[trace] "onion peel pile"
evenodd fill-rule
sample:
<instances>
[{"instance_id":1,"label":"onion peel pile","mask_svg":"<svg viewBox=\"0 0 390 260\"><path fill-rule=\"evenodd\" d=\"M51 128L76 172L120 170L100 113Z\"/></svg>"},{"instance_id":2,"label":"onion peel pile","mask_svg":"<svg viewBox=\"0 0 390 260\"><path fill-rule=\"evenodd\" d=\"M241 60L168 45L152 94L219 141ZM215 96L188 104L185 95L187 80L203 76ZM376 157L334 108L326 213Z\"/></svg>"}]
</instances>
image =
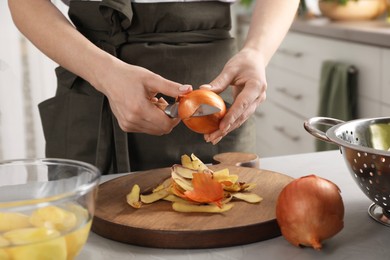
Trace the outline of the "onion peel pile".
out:
<instances>
[{"instance_id":1,"label":"onion peel pile","mask_svg":"<svg viewBox=\"0 0 390 260\"><path fill-rule=\"evenodd\" d=\"M321 242L332 237L341 231L344 226L343 217L344 219L344 205L340 194L340 190L336 184L326 179L313 175L309 175L294 180L285 186L278 197L276 209L276 217L283 236L292 244L296 246L310 246L317 250L322 248Z\"/></svg>"},{"instance_id":2,"label":"onion peel pile","mask_svg":"<svg viewBox=\"0 0 390 260\"><path fill-rule=\"evenodd\" d=\"M193 154L190 156L184 154L181 158L181 164L176 164L171 167L171 176L155 187L151 193L145 194L141 194L140 187L136 184L132 186L130 193L127 194L126 199L129 205L137 209L141 208L143 204L150 204L160 200L171 201L173 210L180 212L196 212L221 213L230 210L233 206L232 200L239 200L254 204L262 202L262 198L256 194L249 192L257 185L253 183L238 182L238 176L230 174L228 168L216 171L212 171L198 158Z\"/></svg>"},{"instance_id":3,"label":"onion peel pile","mask_svg":"<svg viewBox=\"0 0 390 260\"><path fill-rule=\"evenodd\" d=\"M223 184L213 179L211 174L207 173L208 172L202 173L197 172L193 174L192 184L193 186L193 190L184 191L184 195L190 200L195 202L206 203L214 203L221 208L221 202L224 197Z\"/></svg>"}]
</instances>

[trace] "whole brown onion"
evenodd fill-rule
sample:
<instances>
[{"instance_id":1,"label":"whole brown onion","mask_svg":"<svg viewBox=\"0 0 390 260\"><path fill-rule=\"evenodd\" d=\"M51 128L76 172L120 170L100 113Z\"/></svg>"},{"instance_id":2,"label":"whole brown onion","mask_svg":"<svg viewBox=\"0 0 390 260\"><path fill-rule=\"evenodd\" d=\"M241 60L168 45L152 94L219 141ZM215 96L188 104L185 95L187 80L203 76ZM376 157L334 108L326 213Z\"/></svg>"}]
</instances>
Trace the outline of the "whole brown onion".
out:
<instances>
[{"instance_id":1,"label":"whole brown onion","mask_svg":"<svg viewBox=\"0 0 390 260\"><path fill-rule=\"evenodd\" d=\"M321 242L335 235L343 229L344 224L343 220L344 216L344 205L340 193L340 189L332 182L323 178L313 175L308 175L295 180L285 186L279 195L276 208L276 217L283 236L292 244L296 246L310 246L317 250L322 248Z\"/></svg>"}]
</instances>

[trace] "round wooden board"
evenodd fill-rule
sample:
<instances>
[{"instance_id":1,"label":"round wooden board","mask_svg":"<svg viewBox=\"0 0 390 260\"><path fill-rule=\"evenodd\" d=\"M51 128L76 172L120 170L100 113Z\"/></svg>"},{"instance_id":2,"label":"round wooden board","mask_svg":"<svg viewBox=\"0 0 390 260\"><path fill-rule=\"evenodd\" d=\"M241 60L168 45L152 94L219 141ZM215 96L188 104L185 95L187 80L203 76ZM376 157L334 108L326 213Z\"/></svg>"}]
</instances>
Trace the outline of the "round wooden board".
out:
<instances>
[{"instance_id":1,"label":"round wooden board","mask_svg":"<svg viewBox=\"0 0 390 260\"><path fill-rule=\"evenodd\" d=\"M276 200L283 187L294 179L283 174L265 170L220 164L209 167L214 170L225 168L229 168L230 173L239 175L239 181L250 182L255 182L258 186L252 191L264 198L260 204L252 204L241 201L233 201L234 205L231 210L221 214L201 213L181 213L173 211L170 201L159 201L148 205L144 204L140 209L134 209L127 204L126 197L134 184L138 184L142 191L150 190L159 184L170 175L170 168L158 169L126 175L101 184L99 190L92 230L99 235L114 240L135 245L160 248L175 248L188 249L224 247L252 243L272 238L280 235L280 230L277 224L275 214Z\"/></svg>"}]
</instances>

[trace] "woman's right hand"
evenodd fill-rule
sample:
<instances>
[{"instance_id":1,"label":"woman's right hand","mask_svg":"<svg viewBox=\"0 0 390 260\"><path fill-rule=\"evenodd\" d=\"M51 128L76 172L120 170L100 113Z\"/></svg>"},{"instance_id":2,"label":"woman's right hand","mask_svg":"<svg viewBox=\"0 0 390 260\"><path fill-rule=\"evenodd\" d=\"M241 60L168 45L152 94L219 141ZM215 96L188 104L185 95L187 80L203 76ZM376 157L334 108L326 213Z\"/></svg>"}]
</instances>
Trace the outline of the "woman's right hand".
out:
<instances>
[{"instance_id":1,"label":"woman's right hand","mask_svg":"<svg viewBox=\"0 0 390 260\"><path fill-rule=\"evenodd\" d=\"M107 96L112 110L117 119L122 130L128 132L140 132L155 135L167 134L179 123L179 119L173 119L168 117L158 108L150 101L158 92L174 98L191 90L191 86L184 85L167 80L143 68L127 64L100 49L79 33L76 29L56 7L50 0L36 0L32 1L18 0L8 0L10 10L14 21L19 30L45 54L63 67L88 81L98 90Z\"/></svg>"},{"instance_id":2,"label":"woman's right hand","mask_svg":"<svg viewBox=\"0 0 390 260\"><path fill-rule=\"evenodd\" d=\"M107 97L112 111L118 121L119 125L123 131L145 133L153 135L161 135L170 133L175 126L181 121L177 118L170 118L159 108L150 101L155 97L158 92L175 98L192 90L192 87L188 85L183 85L166 79L144 68L127 64L113 57L110 67L104 66L105 73L98 76L94 86Z\"/></svg>"}]
</instances>

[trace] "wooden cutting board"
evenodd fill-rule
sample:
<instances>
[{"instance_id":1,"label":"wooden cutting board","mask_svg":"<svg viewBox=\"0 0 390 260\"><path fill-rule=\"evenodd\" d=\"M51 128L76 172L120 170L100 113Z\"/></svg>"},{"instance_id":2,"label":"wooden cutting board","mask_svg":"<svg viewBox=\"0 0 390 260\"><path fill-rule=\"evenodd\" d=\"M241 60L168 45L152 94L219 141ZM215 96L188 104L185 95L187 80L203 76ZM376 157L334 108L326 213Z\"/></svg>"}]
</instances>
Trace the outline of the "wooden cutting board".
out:
<instances>
[{"instance_id":1,"label":"wooden cutting board","mask_svg":"<svg viewBox=\"0 0 390 260\"><path fill-rule=\"evenodd\" d=\"M294 179L283 174L262 169L245 167L244 166L259 166L259 160L255 154L227 153L216 155L214 159L222 163L208 167L214 170L229 168L230 174L237 174L240 181L258 183L253 192L264 198L260 204L252 204L241 201L235 201L232 210L220 214L204 213L181 213L173 211L170 201L159 201L149 205L144 204L140 209L135 209L127 204L126 197L135 183L141 187L141 192L152 189L170 176L170 168L164 168L135 173L116 178L100 185L99 188L92 231L104 237L114 240L135 245L160 248L174 248L188 249L224 247L252 243L272 238L280 235L280 230L276 222L275 211L277 197L284 186Z\"/></svg>"}]
</instances>

